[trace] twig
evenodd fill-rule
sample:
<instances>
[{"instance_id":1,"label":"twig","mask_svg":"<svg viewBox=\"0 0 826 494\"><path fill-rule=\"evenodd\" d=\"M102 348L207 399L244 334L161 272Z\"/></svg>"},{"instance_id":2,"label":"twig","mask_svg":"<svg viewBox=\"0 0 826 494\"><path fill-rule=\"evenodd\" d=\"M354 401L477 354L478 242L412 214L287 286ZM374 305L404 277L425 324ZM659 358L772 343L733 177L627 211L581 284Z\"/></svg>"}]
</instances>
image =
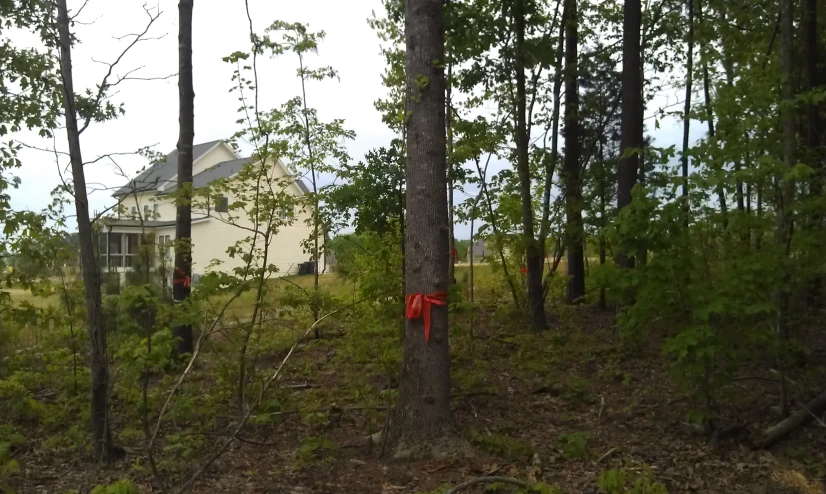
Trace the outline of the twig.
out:
<instances>
[{"instance_id":1,"label":"twig","mask_svg":"<svg viewBox=\"0 0 826 494\"><path fill-rule=\"evenodd\" d=\"M689 398L686 396L682 396L684 397L676 398L667 402L657 404L645 405L639 405L640 408L658 408L663 406L667 406L681 402L686 400Z\"/></svg>"},{"instance_id":2,"label":"twig","mask_svg":"<svg viewBox=\"0 0 826 494\"><path fill-rule=\"evenodd\" d=\"M314 388L320 388L321 386L317 384L305 383L301 384L297 384L284 386L286 387L286 388L294 390L298 390Z\"/></svg>"},{"instance_id":3,"label":"twig","mask_svg":"<svg viewBox=\"0 0 826 494\"><path fill-rule=\"evenodd\" d=\"M617 451L617 447L611 449L602 455L595 461L594 465L598 465L599 464Z\"/></svg>"},{"instance_id":4,"label":"twig","mask_svg":"<svg viewBox=\"0 0 826 494\"><path fill-rule=\"evenodd\" d=\"M463 482L445 492L444 494L454 494L469 487L480 484L499 483L505 483L515 485L524 489L533 490L531 485L528 483L514 478L497 476L483 476Z\"/></svg>"}]
</instances>

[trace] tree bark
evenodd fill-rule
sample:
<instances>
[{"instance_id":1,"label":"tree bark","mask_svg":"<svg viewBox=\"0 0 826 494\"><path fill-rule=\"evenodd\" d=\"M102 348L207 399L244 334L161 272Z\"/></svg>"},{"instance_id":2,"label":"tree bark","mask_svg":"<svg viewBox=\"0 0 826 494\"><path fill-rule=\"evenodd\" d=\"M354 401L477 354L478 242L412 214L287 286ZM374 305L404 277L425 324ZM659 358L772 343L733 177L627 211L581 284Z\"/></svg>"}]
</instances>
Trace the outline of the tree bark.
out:
<instances>
[{"instance_id":1,"label":"tree bark","mask_svg":"<svg viewBox=\"0 0 826 494\"><path fill-rule=\"evenodd\" d=\"M642 12L640 0L625 0L624 6L623 37L621 128L620 146L622 155L619 166L617 199L618 213L624 208L630 205L632 200L632 190L637 181L640 153L643 147L642 136L643 122L641 84L642 71L641 62L641 46L640 41ZM624 252L618 252L617 263L620 268L632 269L636 263L633 257Z\"/></svg>"},{"instance_id":2,"label":"tree bark","mask_svg":"<svg viewBox=\"0 0 826 494\"><path fill-rule=\"evenodd\" d=\"M820 139L822 128L820 109L816 103L811 102L806 105L807 135L807 148L809 156L812 161L811 165L815 172L810 182L810 189L812 196L816 198L822 195L823 191L824 171L824 154L821 148ZM818 69L819 54L818 43L817 0L805 0L804 38L806 65L806 80L805 89L810 92L818 88L822 83ZM823 305L822 295L823 277L818 274L813 281L809 292L809 305L814 306ZM823 212L820 207L810 220L811 228L817 228L823 224Z\"/></svg>"},{"instance_id":3,"label":"tree bark","mask_svg":"<svg viewBox=\"0 0 826 494\"><path fill-rule=\"evenodd\" d=\"M781 72L781 124L783 139L783 163L786 170L792 169L796 159L796 119L793 104L794 96L792 82L794 67L794 0L781 0L781 52L780 56ZM790 207L794 197L794 181L790 178L778 177L780 194L776 206L775 239L778 249L787 256L791 235L792 221ZM783 289L777 288L774 295L778 311L777 322L777 331L781 342L788 341L788 328L786 323L788 304L788 294ZM788 406L787 390L782 366L779 362L781 393L781 414L787 416Z\"/></svg>"},{"instance_id":4,"label":"tree bark","mask_svg":"<svg viewBox=\"0 0 826 494\"><path fill-rule=\"evenodd\" d=\"M446 167L444 43L444 14L442 0L408 0L405 7L406 71L409 106L406 171L407 194L406 237L406 265L405 280L407 295L440 293L447 291L448 235L448 222L446 180ZM448 314L446 306L423 304L423 310L430 310L430 340L426 341L423 318L407 319L399 391L393 422L393 439L399 453L408 446L444 436L451 423L450 400L450 359L448 351Z\"/></svg>"},{"instance_id":5,"label":"tree bark","mask_svg":"<svg viewBox=\"0 0 826 494\"><path fill-rule=\"evenodd\" d=\"M688 14L688 30L687 43L688 45L686 67L686 84L685 101L683 117L683 133L681 162L682 166L682 194L684 203L683 206L687 213L690 209L688 194L689 158L688 158L690 123L690 118L693 76L694 23L694 0L688 0L687 6ZM686 215L686 224L688 221L688 215Z\"/></svg>"},{"instance_id":6,"label":"tree bark","mask_svg":"<svg viewBox=\"0 0 826 494\"><path fill-rule=\"evenodd\" d=\"M182 304L189 296L191 290L189 281L192 273L191 242L191 211L193 160L194 122L194 98L192 56L192 24L193 0L179 0L179 137L177 145L178 173L177 181L178 191L176 219L176 235L173 280L173 299L176 304ZM176 339L176 355L181 355L193 352L193 334L191 325L183 324L173 328L173 335Z\"/></svg>"},{"instance_id":7,"label":"tree bark","mask_svg":"<svg viewBox=\"0 0 826 494\"><path fill-rule=\"evenodd\" d=\"M525 44L525 17L524 0L516 0L514 4L513 18L516 38L514 67L516 82L516 129L517 171L519 175L524 244L526 251L527 285L528 302L533 329L539 331L547 328L542 284L543 260L543 252L535 235L531 187L531 177L529 159L529 137L526 119L526 111Z\"/></svg>"},{"instance_id":8,"label":"tree bark","mask_svg":"<svg viewBox=\"0 0 826 494\"><path fill-rule=\"evenodd\" d=\"M580 186L580 170L579 164L581 149L579 126L579 104L577 62L578 40L578 21L576 0L566 0L565 10L568 14L565 25L566 37L565 60L565 146L564 169L564 186L566 221L566 239L568 254L568 274L569 278L566 294L566 302L571 304L585 296L584 229L581 211L582 207L582 192Z\"/></svg>"},{"instance_id":9,"label":"tree bark","mask_svg":"<svg viewBox=\"0 0 826 494\"><path fill-rule=\"evenodd\" d=\"M116 458L119 449L113 446L109 418L109 375L107 355L105 321L102 308L100 275L94 252L93 231L90 217L84 167L81 151L73 85L70 24L66 0L57 0L61 76L63 85L63 103L72 173L81 268L84 285L84 293L87 315L91 373L91 402L92 436L95 453L98 459L103 462L108 462Z\"/></svg>"}]
</instances>

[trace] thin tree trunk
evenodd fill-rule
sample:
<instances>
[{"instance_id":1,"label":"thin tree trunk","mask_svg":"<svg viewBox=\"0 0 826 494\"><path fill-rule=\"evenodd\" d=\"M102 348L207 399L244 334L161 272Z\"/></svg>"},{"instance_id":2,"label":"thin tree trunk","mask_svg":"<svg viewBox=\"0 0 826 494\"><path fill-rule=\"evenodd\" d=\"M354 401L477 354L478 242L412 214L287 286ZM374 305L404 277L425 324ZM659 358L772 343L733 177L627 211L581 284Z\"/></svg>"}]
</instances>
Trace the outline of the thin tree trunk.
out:
<instances>
[{"instance_id":1,"label":"thin tree trunk","mask_svg":"<svg viewBox=\"0 0 826 494\"><path fill-rule=\"evenodd\" d=\"M526 119L526 100L525 53L525 21L524 0L515 0L513 13L515 33L516 37L514 70L516 79L516 130L517 168L520 185L521 206L523 233L526 250L527 288L529 309L534 330L539 331L546 329L547 325L544 307L544 301L542 284L543 262L541 248L535 236L531 187L532 180L529 159L529 137Z\"/></svg>"},{"instance_id":2,"label":"thin tree trunk","mask_svg":"<svg viewBox=\"0 0 826 494\"><path fill-rule=\"evenodd\" d=\"M453 65L450 63L447 68L446 95L446 105L445 112L446 118L447 150L448 171L447 174L448 190L449 246L448 281L452 284L456 284L455 273L454 257L455 243L454 218L453 211L454 207L453 174L452 166L453 144L452 114L451 109L452 81L451 83Z\"/></svg>"},{"instance_id":3,"label":"thin tree trunk","mask_svg":"<svg viewBox=\"0 0 826 494\"><path fill-rule=\"evenodd\" d=\"M192 24L193 0L179 0L179 137L177 145L178 163L177 177L178 193L176 219L175 268L173 275L173 299L176 304L181 304L188 298L191 290L189 281L191 277L192 264L191 239L191 211L193 160L194 122L194 98L192 56ZM178 356L193 352L193 334L191 325L183 324L173 328L173 336L177 339L176 352Z\"/></svg>"},{"instance_id":4,"label":"thin tree trunk","mask_svg":"<svg viewBox=\"0 0 826 494\"><path fill-rule=\"evenodd\" d=\"M708 128L708 135L711 142L716 142L716 134L714 122L714 117L712 101L710 93L710 81L708 68L707 51L701 47L701 57L704 95L706 116ZM728 219L727 214L728 210L724 186L721 182L717 187L717 192L724 228L728 223ZM702 0L698 0L698 11L697 13L699 22L704 26L704 17Z\"/></svg>"},{"instance_id":5,"label":"thin tree trunk","mask_svg":"<svg viewBox=\"0 0 826 494\"><path fill-rule=\"evenodd\" d=\"M91 398L90 406L93 444L96 456L101 462L108 462L116 458L119 449L112 444L109 416L109 375L106 342L105 319L103 313L101 297L101 282L94 251L93 232L90 217L84 167L81 150L75 103L71 49L70 19L68 13L66 0L57 0L59 41L60 47L60 65L63 89L63 103L72 173L80 256L80 264L84 287L85 302L87 311L88 333L90 346Z\"/></svg>"},{"instance_id":6,"label":"thin tree trunk","mask_svg":"<svg viewBox=\"0 0 826 494\"><path fill-rule=\"evenodd\" d=\"M406 168L407 199L406 232L406 281L407 297L430 296L447 304L448 220L446 185L445 86L444 61L444 14L442 0L408 0L405 6L406 70L409 99L408 136ZM398 398L394 414L394 430L392 436L398 453L413 445L444 436L451 422L450 399L450 359L448 349L448 314L446 305L430 304L422 300L422 318L407 319ZM430 311L430 339L425 338L424 311ZM420 82L423 77L429 82L423 88Z\"/></svg>"},{"instance_id":7,"label":"thin tree trunk","mask_svg":"<svg viewBox=\"0 0 826 494\"><path fill-rule=\"evenodd\" d=\"M755 237L755 250L760 251L762 247L763 229L762 225L763 209L763 191L764 181L761 177L756 184L756 214L758 221L758 228Z\"/></svg>"},{"instance_id":8,"label":"thin tree trunk","mask_svg":"<svg viewBox=\"0 0 826 494\"><path fill-rule=\"evenodd\" d=\"M477 160L476 164L478 173L481 181L481 187L486 199L491 227L495 237L499 238L499 232L494 212L493 205L486 183L486 177L487 163L484 173ZM503 269L503 272L509 286L516 309L520 308L519 298L512 278L511 278L502 246L498 245L498 252ZM488 161L489 161L492 154L489 154Z\"/></svg>"},{"instance_id":9,"label":"thin tree trunk","mask_svg":"<svg viewBox=\"0 0 826 494\"><path fill-rule=\"evenodd\" d=\"M744 185L739 173L742 168L742 163L739 159L735 159L734 163L735 181L735 197L738 211L742 214L745 210L744 197ZM726 76L726 84L729 89L733 89L734 83L734 70L730 47L726 46L724 37L723 49L724 55L723 64ZM721 19L724 24L728 23L727 16L724 10L721 14ZM733 131L730 123L727 127L729 134ZM740 136L732 135L727 139L735 139ZM746 240L746 234L744 234L742 239Z\"/></svg>"},{"instance_id":10,"label":"thin tree trunk","mask_svg":"<svg viewBox=\"0 0 826 494\"><path fill-rule=\"evenodd\" d=\"M688 158L690 123L690 118L692 91L693 73L694 26L694 0L688 0L687 8L688 10L688 47L686 68L687 72L686 77L685 103L683 117L683 130L682 153L681 159L682 167L682 194L686 213L690 210L690 206L688 195L689 157ZM688 213L686 215L686 223L688 223Z\"/></svg>"},{"instance_id":11,"label":"thin tree trunk","mask_svg":"<svg viewBox=\"0 0 826 494\"><path fill-rule=\"evenodd\" d=\"M566 294L566 302L572 304L585 296L584 227L581 213L582 203L582 192L580 186L580 175L579 164L581 149L579 130L579 104L577 62L578 40L577 0L566 0L565 11L569 13L565 24L566 38L565 61L565 92L566 96L565 115L565 133L564 186L566 218L566 239L568 254L568 274L569 278Z\"/></svg>"},{"instance_id":12,"label":"thin tree trunk","mask_svg":"<svg viewBox=\"0 0 826 494\"><path fill-rule=\"evenodd\" d=\"M794 0L781 0L781 53L780 57L781 69L781 99L783 103L780 108L783 139L783 163L786 170L793 169L796 157L796 121L795 112L792 106L794 97L792 82L794 67ZM780 177L779 182L780 197L778 197L776 209L775 241L779 249L787 256L791 235L792 221L790 209L794 196L794 183L792 179ZM778 336L782 342L787 342L789 335L787 323L788 295L782 288L775 291L775 302L778 308L777 327ZM788 413L788 404L787 387L782 364L778 362L780 374L781 414L784 418Z\"/></svg>"},{"instance_id":13,"label":"thin tree trunk","mask_svg":"<svg viewBox=\"0 0 826 494\"><path fill-rule=\"evenodd\" d=\"M624 0L623 39L622 86L621 119L621 136L620 141L621 156L618 177L617 204L618 212L632 203L632 190L637 181L640 152L643 145L642 140L643 116L641 112L642 99L641 90L641 79L642 75L640 38L641 30L641 0ZM620 268L631 269L635 264L635 259L623 252L617 252L617 263Z\"/></svg>"},{"instance_id":14,"label":"thin tree trunk","mask_svg":"<svg viewBox=\"0 0 826 494\"><path fill-rule=\"evenodd\" d=\"M599 160L600 166L598 172L599 201L600 213L599 254L599 262L602 267L606 262L606 253L605 230L607 225L606 212L606 205L607 201L606 194L607 185L606 184L605 167L603 147L603 137L600 135L599 150ZM605 288L603 285L600 289L599 303L598 308L603 311L607 309L606 300L606 293Z\"/></svg>"},{"instance_id":15,"label":"thin tree trunk","mask_svg":"<svg viewBox=\"0 0 826 494\"><path fill-rule=\"evenodd\" d=\"M565 1L559 29L558 42L555 57L555 68L553 90L553 106L551 124L552 133L551 144L551 158L545 169L545 181L543 191L542 222L540 226L540 241L544 254L549 227L551 193L553 177L558 160L558 143L561 97L561 89L563 81L562 67L564 52L565 28L566 24L568 3Z\"/></svg>"},{"instance_id":16,"label":"thin tree trunk","mask_svg":"<svg viewBox=\"0 0 826 494\"><path fill-rule=\"evenodd\" d=\"M311 306L314 322L319 320L319 272L318 267L320 254L319 249L319 236L321 235L320 204L318 195L318 191L316 167L311 139L310 122L307 101L305 83L305 77L303 61L303 57L300 52L298 55L299 59L301 79L303 116L305 130L305 142L309 159L313 197L313 255L314 267L313 300ZM314 330L314 335L316 339L320 339L320 327L316 326Z\"/></svg>"}]
</instances>

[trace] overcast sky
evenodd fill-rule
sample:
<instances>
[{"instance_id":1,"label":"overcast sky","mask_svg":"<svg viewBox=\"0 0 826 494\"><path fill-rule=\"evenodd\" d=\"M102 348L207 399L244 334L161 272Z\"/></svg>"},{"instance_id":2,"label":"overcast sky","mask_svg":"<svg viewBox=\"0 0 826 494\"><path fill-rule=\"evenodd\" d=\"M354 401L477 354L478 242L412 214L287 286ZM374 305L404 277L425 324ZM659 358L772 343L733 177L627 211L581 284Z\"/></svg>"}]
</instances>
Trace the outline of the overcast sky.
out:
<instances>
[{"instance_id":1,"label":"overcast sky","mask_svg":"<svg viewBox=\"0 0 826 494\"><path fill-rule=\"evenodd\" d=\"M309 23L312 31L324 30L327 36L320 46L319 55L308 57L307 64L312 67L331 65L339 71L340 81L310 82L308 88L308 104L317 109L322 120L341 118L358 136L347 144L351 157L357 161L371 148L388 144L393 135L382 122L372 103L386 93L381 81L384 63L378 38L366 22L373 12L382 13L381 0L304 0L300 2L249 0L255 31L260 33L275 20ZM220 59L235 51L249 51L249 27L243 0L195 0L193 24L193 57L195 100L195 143L227 138L237 129L237 96L230 92L233 67ZM122 84L111 101L124 104L126 113L115 121L93 125L80 137L84 161L89 161L103 154L132 152L146 145L166 154L175 148L178 135L178 104L177 77L161 81L129 81ZM112 61L122 50L125 42L113 37L144 30L147 18L140 0L90 0L78 20L89 24L75 24L74 29L80 42L73 51L75 89L92 88L105 74L107 67L93 60ZM162 39L143 42L134 48L121 63L118 74L143 66L137 74L149 78L177 73L177 0L159 0L148 5L163 12L150 32ZM22 155L24 166L18 173L22 181L20 189L12 193L13 208L39 210L49 202L48 194L59 182L54 154L25 149ZM300 86L295 74L296 59L286 54L278 60L264 59L259 61L261 109L272 108L299 94ZM85 168L90 187L114 187L126 182L113 164L103 160ZM653 134L659 147L677 143L681 134L681 123L669 118ZM132 176L147 163L142 157L121 156L115 159L124 172ZM91 193L90 209L100 210L112 204L111 189ZM675 102L677 94L673 92L661 96L649 109ZM43 147L51 147L53 143L25 135L20 140ZM468 238L469 228L459 225L456 230L456 238ZM58 134L57 149L66 149L64 136ZM82 0L69 0L70 9L80 7ZM693 135L702 135L695 123ZM457 203L465 197L458 193Z\"/></svg>"}]
</instances>

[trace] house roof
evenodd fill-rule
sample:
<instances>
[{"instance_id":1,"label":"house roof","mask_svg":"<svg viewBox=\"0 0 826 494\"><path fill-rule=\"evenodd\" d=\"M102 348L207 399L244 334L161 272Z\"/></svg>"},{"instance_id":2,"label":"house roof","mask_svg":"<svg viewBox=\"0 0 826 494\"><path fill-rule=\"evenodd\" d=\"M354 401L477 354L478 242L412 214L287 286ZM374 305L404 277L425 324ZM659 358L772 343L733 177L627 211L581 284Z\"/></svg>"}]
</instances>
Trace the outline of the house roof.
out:
<instances>
[{"instance_id":1,"label":"house roof","mask_svg":"<svg viewBox=\"0 0 826 494\"><path fill-rule=\"evenodd\" d=\"M176 176L178 164L178 154L176 149L168 154L163 162L157 163L148 168L127 184L116 191L113 195L116 196L126 195L135 192L139 192L156 190L159 186ZM223 141L217 140L199 144L193 146L193 161L197 160L207 152Z\"/></svg>"},{"instance_id":2,"label":"house roof","mask_svg":"<svg viewBox=\"0 0 826 494\"><path fill-rule=\"evenodd\" d=\"M197 189L205 186L215 180L231 177L240 171L246 164L250 162L249 158L239 158L241 159L232 160L219 163L193 176L193 188ZM167 194L177 189L177 182L173 182L162 191Z\"/></svg>"},{"instance_id":3,"label":"house roof","mask_svg":"<svg viewBox=\"0 0 826 494\"><path fill-rule=\"evenodd\" d=\"M158 191L158 193L169 193L177 189L177 182L172 182L161 190L159 189L177 175L177 150L168 154L165 162L156 164L142 173L127 185L118 190L114 195L118 196L136 192ZM218 179L228 178L238 173L244 166L250 162L250 158L241 158L219 163L193 176L193 188L199 189ZM219 140L193 146L193 162L223 141ZM303 193L309 193L309 189L301 179L296 179L296 184Z\"/></svg>"}]
</instances>

